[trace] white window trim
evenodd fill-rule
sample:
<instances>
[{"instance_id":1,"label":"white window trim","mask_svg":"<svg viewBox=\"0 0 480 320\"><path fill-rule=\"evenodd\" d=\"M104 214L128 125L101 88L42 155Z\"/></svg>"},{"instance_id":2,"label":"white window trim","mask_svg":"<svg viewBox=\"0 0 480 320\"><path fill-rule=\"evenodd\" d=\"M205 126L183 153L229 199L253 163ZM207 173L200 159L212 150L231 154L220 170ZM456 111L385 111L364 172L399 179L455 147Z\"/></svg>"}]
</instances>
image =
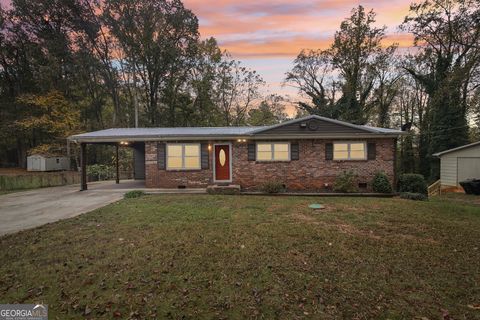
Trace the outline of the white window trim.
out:
<instances>
[{"instance_id":1,"label":"white window trim","mask_svg":"<svg viewBox=\"0 0 480 320\"><path fill-rule=\"evenodd\" d=\"M363 161L368 159L367 141L334 141L333 144L333 160L336 161ZM360 144L361 142L364 146L364 157L362 158L354 158L352 159L350 155L351 148L351 144ZM338 144L346 144L348 145L347 150L348 157L344 159L336 159L335 156L335 145Z\"/></svg>"},{"instance_id":2,"label":"white window trim","mask_svg":"<svg viewBox=\"0 0 480 320\"><path fill-rule=\"evenodd\" d=\"M256 154L255 154L257 163L258 162L290 162L291 160L291 144L290 142L282 141L278 141L274 142L256 142ZM286 160L279 160L273 159L274 155L274 149L273 145L276 144L287 144L288 146L288 151L287 149L288 155L288 159ZM266 160L262 159L263 160L258 160L258 144L270 144L271 148L271 158L270 160Z\"/></svg>"},{"instance_id":3,"label":"white window trim","mask_svg":"<svg viewBox=\"0 0 480 320\"><path fill-rule=\"evenodd\" d=\"M165 150L166 154L166 170L169 171L186 171L201 170L201 144L193 143L167 143L166 146ZM199 151L198 155L199 159L199 166L195 168L185 168L185 146L198 146ZM181 146L182 148L182 157L181 155L182 163L182 167L180 168L169 168L168 163L170 162L168 161L169 157L168 152L169 146Z\"/></svg>"}]
</instances>

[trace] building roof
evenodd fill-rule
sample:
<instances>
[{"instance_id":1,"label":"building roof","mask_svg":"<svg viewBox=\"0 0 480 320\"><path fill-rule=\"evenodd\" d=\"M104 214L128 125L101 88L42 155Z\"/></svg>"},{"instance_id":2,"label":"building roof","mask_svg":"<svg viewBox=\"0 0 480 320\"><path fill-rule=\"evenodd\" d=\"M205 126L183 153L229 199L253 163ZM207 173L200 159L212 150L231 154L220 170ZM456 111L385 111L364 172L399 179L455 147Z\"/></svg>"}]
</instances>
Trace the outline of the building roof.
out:
<instances>
[{"instance_id":1,"label":"building roof","mask_svg":"<svg viewBox=\"0 0 480 320\"><path fill-rule=\"evenodd\" d=\"M143 141L168 140L177 139L181 140L189 139L196 140L208 138L237 138L241 137L245 138L254 136L263 133L272 129L298 122L302 122L314 119L325 121L348 127L352 127L364 131L366 135L398 136L404 132L399 130L358 125L314 115L310 115L302 118L286 121L282 123L269 126L250 126L228 127L181 127L159 128L115 128L97 131L74 135L69 137L69 141L80 142L114 142L126 140L131 141Z\"/></svg>"},{"instance_id":2,"label":"building roof","mask_svg":"<svg viewBox=\"0 0 480 320\"><path fill-rule=\"evenodd\" d=\"M470 148L475 146L480 145L480 141L478 141L473 143L458 147L447 150L433 154L433 156L440 157L444 155L452 152L459 151L461 150Z\"/></svg>"}]
</instances>

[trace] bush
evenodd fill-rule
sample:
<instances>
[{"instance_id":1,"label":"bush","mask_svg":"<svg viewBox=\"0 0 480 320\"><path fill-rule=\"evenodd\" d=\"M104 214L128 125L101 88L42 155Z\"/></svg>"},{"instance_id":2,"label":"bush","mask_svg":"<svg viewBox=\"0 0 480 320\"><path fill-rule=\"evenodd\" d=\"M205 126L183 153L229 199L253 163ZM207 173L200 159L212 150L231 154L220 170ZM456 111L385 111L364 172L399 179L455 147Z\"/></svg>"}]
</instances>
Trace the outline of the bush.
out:
<instances>
[{"instance_id":1,"label":"bush","mask_svg":"<svg viewBox=\"0 0 480 320\"><path fill-rule=\"evenodd\" d=\"M275 181L264 182L260 187L261 191L265 192L266 193L271 193L271 194L275 193L279 193L285 191L285 187L281 182Z\"/></svg>"},{"instance_id":2,"label":"bush","mask_svg":"<svg viewBox=\"0 0 480 320\"><path fill-rule=\"evenodd\" d=\"M100 164L93 164L95 165L91 165L87 166L87 175L92 179L90 180L98 181L109 180L114 178L115 176L115 170L113 166L106 165Z\"/></svg>"},{"instance_id":3,"label":"bush","mask_svg":"<svg viewBox=\"0 0 480 320\"><path fill-rule=\"evenodd\" d=\"M333 188L334 191L346 193L353 193L358 191L358 188L356 184L357 176L357 174L352 171L344 171L343 173L338 176L337 177L334 183Z\"/></svg>"},{"instance_id":4,"label":"bush","mask_svg":"<svg viewBox=\"0 0 480 320\"><path fill-rule=\"evenodd\" d=\"M145 192L141 190L131 190L133 191L128 191L124 196L125 199L138 198L146 194L145 193Z\"/></svg>"},{"instance_id":5,"label":"bush","mask_svg":"<svg viewBox=\"0 0 480 320\"><path fill-rule=\"evenodd\" d=\"M372 187L374 192L381 193L392 193L392 187L390 183L386 174L382 172L378 172L375 176L372 181Z\"/></svg>"},{"instance_id":6,"label":"bush","mask_svg":"<svg viewBox=\"0 0 480 320\"><path fill-rule=\"evenodd\" d=\"M399 178L398 184L398 188L399 192L420 193L426 195L428 194L428 187L423 175L417 174L402 174Z\"/></svg>"},{"instance_id":7,"label":"bush","mask_svg":"<svg viewBox=\"0 0 480 320\"><path fill-rule=\"evenodd\" d=\"M420 201L424 201L428 200L428 198L425 194L419 193L404 192L400 194L400 198L405 199Z\"/></svg>"}]
</instances>

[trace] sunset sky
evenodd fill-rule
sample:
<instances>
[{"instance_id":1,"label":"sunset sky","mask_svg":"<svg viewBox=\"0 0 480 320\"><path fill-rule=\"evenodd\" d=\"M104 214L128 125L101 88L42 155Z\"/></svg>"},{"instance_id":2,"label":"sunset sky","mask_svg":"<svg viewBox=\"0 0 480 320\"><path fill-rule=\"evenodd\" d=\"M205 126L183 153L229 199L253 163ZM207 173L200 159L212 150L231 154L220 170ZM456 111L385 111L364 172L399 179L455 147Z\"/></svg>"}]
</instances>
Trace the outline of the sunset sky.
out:
<instances>
[{"instance_id":1,"label":"sunset sky","mask_svg":"<svg viewBox=\"0 0 480 320\"><path fill-rule=\"evenodd\" d=\"M265 90L275 93L296 95L296 90L281 85L285 72L291 68L293 60L301 49L315 49L328 47L332 40L333 34L339 27L342 20L349 16L352 8L361 4L369 10L373 8L377 15L377 26L386 25L388 29L388 43L398 42L401 47L409 47L412 43L411 36L398 32L398 27L408 12L409 6L413 0L367 0L361 1L343 0L195 0L183 0L186 7L191 9L199 18L201 37L213 36L218 40L221 47L229 51L235 59L241 60L246 65L258 71L266 81L268 86Z\"/></svg>"},{"instance_id":2,"label":"sunset sky","mask_svg":"<svg viewBox=\"0 0 480 320\"><path fill-rule=\"evenodd\" d=\"M226 49L235 59L240 60L247 66L259 72L266 82L265 93L276 93L289 96L293 103L297 98L296 89L281 85L285 74L292 66L292 62L302 49L325 49L331 44L334 32L338 29L341 21L350 16L351 9L361 4L368 10L373 9L377 14L377 26L387 25L387 36L385 45L397 42L402 49L412 46L412 36L399 32L398 27L408 13L409 7L413 0L271 0L183 0L185 6L196 14L199 19L200 32L203 39L212 36L217 39L222 49ZM0 0L1 4L8 4L11 0Z\"/></svg>"}]
</instances>

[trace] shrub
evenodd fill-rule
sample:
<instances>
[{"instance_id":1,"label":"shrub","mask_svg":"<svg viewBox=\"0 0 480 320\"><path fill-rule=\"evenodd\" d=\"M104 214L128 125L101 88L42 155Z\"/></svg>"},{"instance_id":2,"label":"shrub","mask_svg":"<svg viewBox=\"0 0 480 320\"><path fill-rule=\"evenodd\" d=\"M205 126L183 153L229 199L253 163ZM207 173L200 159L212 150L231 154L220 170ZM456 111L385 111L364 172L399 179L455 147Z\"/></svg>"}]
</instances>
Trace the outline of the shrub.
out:
<instances>
[{"instance_id":1,"label":"shrub","mask_svg":"<svg viewBox=\"0 0 480 320\"><path fill-rule=\"evenodd\" d=\"M133 191L128 191L124 196L125 199L138 198L146 194L145 193L145 192L141 190L131 190Z\"/></svg>"},{"instance_id":2,"label":"shrub","mask_svg":"<svg viewBox=\"0 0 480 320\"><path fill-rule=\"evenodd\" d=\"M269 181L264 183L260 186L260 190L266 193L271 193L271 194L275 193L279 193L285 191L285 187L281 182L275 181Z\"/></svg>"},{"instance_id":3,"label":"shrub","mask_svg":"<svg viewBox=\"0 0 480 320\"><path fill-rule=\"evenodd\" d=\"M353 193L358 191L358 189L356 183L357 178L357 174L350 170L351 171L345 171L339 175L337 177L334 183L333 188L334 191L346 193Z\"/></svg>"},{"instance_id":4,"label":"shrub","mask_svg":"<svg viewBox=\"0 0 480 320\"><path fill-rule=\"evenodd\" d=\"M378 172L375 176L372 181L372 187L374 192L381 193L392 193L392 187L390 183L386 174L382 172Z\"/></svg>"},{"instance_id":5,"label":"shrub","mask_svg":"<svg viewBox=\"0 0 480 320\"><path fill-rule=\"evenodd\" d=\"M404 192L400 194L400 198L405 199L420 201L424 201L428 200L428 198L425 194L419 193Z\"/></svg>"},{"instance_id":6,"label":"shrub","mask_svg":"<svg viewBox=\"0 0 480 320\"><path fill-rule=\"evenodd\" d=\"M87 166L87 173L89 177L93 180L99 181L108 180L112 179L115 175L115 170L113 166L106 165L100 164L93 164L95 165L91 165Z\"/></svg>"},{"instance_id":7,"label":"shrub","mask_svg":"<svg viewBox=\"0 0 480 320\"><path fill-rule=\"evenodd\" d=\"M399 192L420 193L426 195L428 194L428 187L423 175L417 174L402 174L399 178L398 184L398 188Z\"/></svg>"}]
</instances>

